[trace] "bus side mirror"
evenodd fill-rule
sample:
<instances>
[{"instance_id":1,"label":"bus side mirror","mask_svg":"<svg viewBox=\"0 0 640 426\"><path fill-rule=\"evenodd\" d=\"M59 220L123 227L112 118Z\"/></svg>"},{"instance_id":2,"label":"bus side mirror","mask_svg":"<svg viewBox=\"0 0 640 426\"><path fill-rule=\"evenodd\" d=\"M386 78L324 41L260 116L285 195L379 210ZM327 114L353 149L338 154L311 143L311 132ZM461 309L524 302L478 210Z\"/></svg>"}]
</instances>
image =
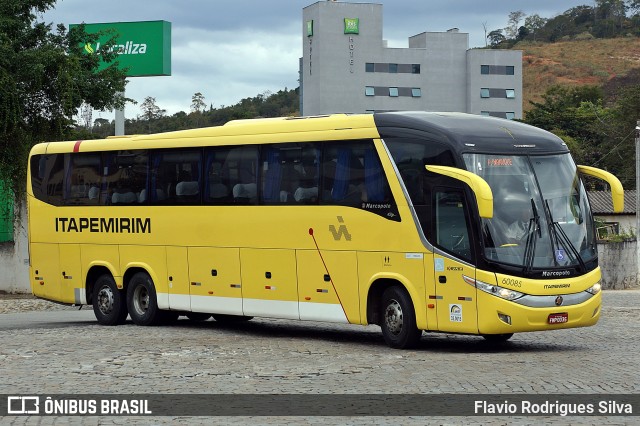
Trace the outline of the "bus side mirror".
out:
<instances>
[{"instance_id":1,"label":"bus side mirror","mask_svg":"<svg viewBox=\"0 0 640 426\"><path fill-rule=\"evenodd\" d=\"M624 208L624 193L622 185L618 178L612 174L604 170L588 166L577 165L577 168L580 173L595 177L608 183L611 189L611 193L614 213L621 213Z\"/></svg>"},{"instance_id":2,"label":"bus side mirror","mask_svg":"<svg viewBox=\"0 0 640 426\"><path fill-rule=\"evenodd\" d=\"M474 192L480 217L487 219L491 219L493 216L493 197L491 188L486 181L479 176L471 172L457 168L445 166L439 166L425 165L426 169L431 172L447 176L460 181L468 185L472 190Z\"/></svg>"}]
</instances>

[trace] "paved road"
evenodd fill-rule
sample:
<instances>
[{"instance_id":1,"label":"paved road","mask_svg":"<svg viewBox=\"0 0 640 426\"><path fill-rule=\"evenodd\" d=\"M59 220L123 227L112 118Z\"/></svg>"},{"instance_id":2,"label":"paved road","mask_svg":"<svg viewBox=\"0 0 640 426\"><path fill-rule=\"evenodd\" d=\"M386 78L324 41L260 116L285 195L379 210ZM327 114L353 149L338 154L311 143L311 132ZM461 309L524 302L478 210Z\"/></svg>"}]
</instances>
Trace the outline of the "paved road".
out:
<instances>
[{"instance_id":1,"label":"paved road","mask_svg":"<svg viewBox=\"0 0 640 426\"><path fill-rule=\"evenodd\" d=\"M211 320L201 323L180 320L175 326L139 327L130 323L116 327L97 326L91 310L0 314L0 394L116 394L167 393L172 394L219 393L258 394L287 393L355 394L408 393L504 394L505 398L514 393L539 394L640 394L640 380L638 354L640 347L640 290L605 292L601 320L596 327L517 335L506 344L492 346L479 337L442 334L425 335L419 348L410 352L386 348L378 327L369 327L263 319L228 327ZM531 417L509 418L476 417L400 418L291 417L225 418L190 418L188 423L329 424L426 424L638 424L640 418L610 417ZM137 418L107 417L60 418L8 417L0 420L1 424L66 424L69 420L78 424L146 424L185 423L187 419L172 417Z\"/></svg>"}]
</instances>

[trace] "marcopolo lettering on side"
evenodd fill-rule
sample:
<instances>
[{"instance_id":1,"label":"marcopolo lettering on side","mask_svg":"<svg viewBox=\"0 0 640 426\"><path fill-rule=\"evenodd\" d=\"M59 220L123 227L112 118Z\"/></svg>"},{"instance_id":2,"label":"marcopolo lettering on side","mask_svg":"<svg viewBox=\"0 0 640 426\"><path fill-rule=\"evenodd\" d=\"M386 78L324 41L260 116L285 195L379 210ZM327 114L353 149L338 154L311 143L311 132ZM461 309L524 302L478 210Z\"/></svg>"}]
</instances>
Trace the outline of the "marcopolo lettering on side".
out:
<instances>
[{"instance_id":1,"label":"marcopolo lettering on side","mask_svg":"<svg viewBox=\"0 0 640 426\"><path fill-rule=\"evenodd\" d=\"M151 233L151 218L127 217L114 217L108 218L86 217L74 218L76 217L55 217L55 232L70 233L74 232L79 233L85 232L94 233Z\"/></svg>"}]
</instances>

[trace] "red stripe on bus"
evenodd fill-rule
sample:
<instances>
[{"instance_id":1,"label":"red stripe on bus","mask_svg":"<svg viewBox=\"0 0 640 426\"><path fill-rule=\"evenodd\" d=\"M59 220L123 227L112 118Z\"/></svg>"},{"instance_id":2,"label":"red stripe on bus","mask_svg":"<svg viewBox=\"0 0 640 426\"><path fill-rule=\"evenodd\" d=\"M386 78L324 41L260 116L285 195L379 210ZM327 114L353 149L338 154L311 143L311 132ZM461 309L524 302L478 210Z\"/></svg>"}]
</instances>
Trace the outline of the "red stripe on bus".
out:
<instances>
[{"instance_id":1,"label":"red stripe on bus","mask_svg":"<svg viewBox=\"0 0 640 426\"><path fill-rule=\"evenodd\" d=\"M75 153L79 152L80 144L84 141L82 140L77 140L75 144L73 150L74 154Z\"/></svg>"}]
</instances>

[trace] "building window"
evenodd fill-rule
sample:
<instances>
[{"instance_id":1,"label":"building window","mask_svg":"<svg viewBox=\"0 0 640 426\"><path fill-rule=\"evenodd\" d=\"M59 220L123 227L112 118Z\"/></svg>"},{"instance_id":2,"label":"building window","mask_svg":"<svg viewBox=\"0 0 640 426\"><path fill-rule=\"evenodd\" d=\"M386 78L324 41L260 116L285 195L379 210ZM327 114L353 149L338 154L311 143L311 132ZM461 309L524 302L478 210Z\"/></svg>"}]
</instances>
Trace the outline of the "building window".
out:
<instances>
[{"instance_id":1,"label":"building window","mask_svg":"<svg viewBox=\"0 0 640 426\"><path fill-rule=\"evenodd\" d=\"M365 72L386 73L403 73L420 74L420 64L412 64L390 63L365 63Z\"/></svg>"},{"instance_id":2,"label":"building window","mask_svg":"<svg viewBox=\"0 0 640 426\"><path fill-rule=\"evenodd\" d=\"M480 92L481 98L489 98L490 96L490 92L488 88L481 88L481 94Z\"/></svg>"},{"instance_id":3,"label":"building window","mask_svg":"<svg viewBox=\"0 0 640 426\"><path fill-rule=\"evenodd\" d=\"M506 117L504 117L511 120L515 119L515 113L513 112L506 112Z\"/></svg>"},{"instance_id":4,"label":"building window","mask_svg":"<svg viewBox=\"0 0 640 426\"><path fill-rule=\"evenodd\" d=\"M396 87L390 87L389 90L389 96L392 97L398 97L398 88Z\"/></svg>"},{"instance_id":5,"label":"building window","mask_svg":"<svg viewBox=\"0 0 640 426\"><path fill-rule=\"evenodd\" d=\"M481 111L480 115L485 116L490 116L490 112L488 111Z\"/></svg>"},{"instance_id":6,"label":"building window","mask_svg":"<svg viewBox=\"0 0 640 426\"><path fill-rule=\"evenodd\" d=\"M366 86L365 89L365 95L368 96L374 96L375 94L375 88L371 86Z\"/></svg>"},{"instance_id":7,"label":"building window","mask_svg":"<svg viewBox=\"0 0 640 426\"><path fill-rule=\"evenodd\" d=\"M515 70L515 66L495 65L481 65L481 74L486 75L514 75Z\"/></svg>"},{"instance_id":8,"label":"building window","mask_svg":"<svg viewBox=\"0 0 640 426\"><path fill-rule=\"evenodd\" d=\"M515 90L513 89L507 89L505 90L506 96L506 98L511 99L515 99Z\"/></svg>"},{"instance_id":9,"label":"building window","mask_svg":"<svg viewBox=\"0 0 640 426\"><path fill-rule=\"evenodd\" d=\"M411 91L411 96L414 97L421 97L421 89L419 88L412 88Z\"/></svg>"}]
</instances>

